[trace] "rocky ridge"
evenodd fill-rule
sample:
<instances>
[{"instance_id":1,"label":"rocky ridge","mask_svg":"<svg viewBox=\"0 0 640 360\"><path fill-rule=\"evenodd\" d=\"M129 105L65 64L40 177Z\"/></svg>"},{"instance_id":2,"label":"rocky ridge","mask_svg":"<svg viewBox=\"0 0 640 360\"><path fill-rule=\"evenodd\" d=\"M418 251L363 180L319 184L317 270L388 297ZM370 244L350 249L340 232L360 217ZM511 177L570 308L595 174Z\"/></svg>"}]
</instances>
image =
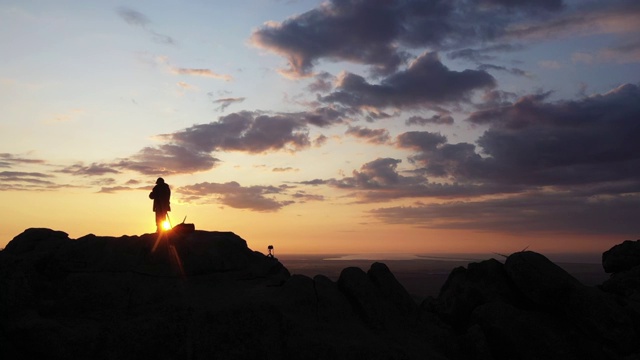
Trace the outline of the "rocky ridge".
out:
<instances>
[{"instance_id":1,"label":"rocky ridge","mask_svg":"<svg viewBox=\"0 0 640 360\"><path fill-rule=\"evenodd\" d=\"M527 251L511 254L503 262L491 259L453 269L437 298L429 298L417 305L385 264L373 263L368 271L353 267L344 269L336 283L323 275L311 277L292 274L278 261L248 248L245 240L230 232L196 231L116 237L86 236L71 240L65 232L33 228L15 237L0 254L0 359L146 359L532 359L639 359L640 351L640 241L626 241L603 253L603 268L613 276L597 288L584 285L539 253Z\"/></svg>"}]
</instances>

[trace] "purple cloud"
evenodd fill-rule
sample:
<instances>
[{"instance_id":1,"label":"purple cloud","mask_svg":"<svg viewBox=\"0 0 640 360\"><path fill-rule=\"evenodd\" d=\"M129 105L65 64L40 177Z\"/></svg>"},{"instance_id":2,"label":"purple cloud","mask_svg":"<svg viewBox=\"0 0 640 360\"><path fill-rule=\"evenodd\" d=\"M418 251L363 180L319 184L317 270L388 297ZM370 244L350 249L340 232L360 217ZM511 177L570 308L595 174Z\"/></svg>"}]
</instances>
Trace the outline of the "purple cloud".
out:
<instances>
[{"instance_id":1,"label":"purple cloud","mask_svg":"<svg viewBox=\"0 0 640 360\"><path fill-rule=\"evenodd\" d=\"M383 79L379 84L370 84L363 77L349 73L344 74L340 80L334 92L320 98L325 103L338 103L353 107L371 107L383 108L387 107L404 108L413 108L433 106L442 103L453 103L468 100L472 92L476 90L493 88L496 84L495 79L485 71L471 70L465 70L460 72L451 70L441 63L436 53L425 53L419 57L404 71L399 72Z\"/></svg>"}]
</instances>

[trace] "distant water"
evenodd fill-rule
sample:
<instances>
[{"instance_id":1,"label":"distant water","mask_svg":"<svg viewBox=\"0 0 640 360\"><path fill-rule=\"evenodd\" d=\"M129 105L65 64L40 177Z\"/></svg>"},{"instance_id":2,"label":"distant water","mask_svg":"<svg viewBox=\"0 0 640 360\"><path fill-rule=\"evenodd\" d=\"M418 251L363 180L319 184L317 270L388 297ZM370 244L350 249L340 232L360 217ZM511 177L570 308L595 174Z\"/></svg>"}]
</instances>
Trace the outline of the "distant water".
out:
<instances>
[{"instance_id":1,"label":"distant water","mask_svg":"<svg viewBox=\"0 0 640 360\"><path fill-rule=\"evenodd\" d=\"M406 253L358 253L360 254L330 255L323 256L321 260L332 261L342 261L365 260L370 261L413 260L429 260L453 262L476 262L493 258L497 259L502 262L506 259L506 255L493 253L449 253L433 255ZM597 253L553 253L551 254L543 254L552 261L558 263L570 263L597 264L601 264L601 254Z\"/></svg>"},{"instance_id":2,"label":"distant water","mask_svg":"<svg viewBox=\"0 0 640 360\"><path fill-rule=\"evenodd\" d=\"M363 253L361 254L351 254L334 257L323 258L323 260L334 261L368 260L371 261L398 260L425 260L448 261L480 261L485 259L492 258L492 254L445 254L441 256L421 255L406 253Z\"/></svg>"}]
</instances>

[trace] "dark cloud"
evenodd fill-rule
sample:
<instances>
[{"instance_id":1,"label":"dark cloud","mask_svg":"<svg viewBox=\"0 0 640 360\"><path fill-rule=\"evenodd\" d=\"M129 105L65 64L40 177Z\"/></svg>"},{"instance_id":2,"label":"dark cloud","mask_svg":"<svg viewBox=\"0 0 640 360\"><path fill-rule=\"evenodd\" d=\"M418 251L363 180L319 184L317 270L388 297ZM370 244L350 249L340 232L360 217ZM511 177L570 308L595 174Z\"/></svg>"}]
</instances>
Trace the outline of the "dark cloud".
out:
<instances>
[{"instance_id":1,"label":"dark cloud","mask_svg":"<svg viewBox=\"0 0 640 360\"><path fill-rule=\"evenodd\" d=\"M380 158L361 166L360 171L354 170L351 177L345 177L339 180L333 180L331 185L342 188L353 188L372 189L385 188L398 183L400 179L399 175L396 170L397 166L401 161L401 160L389 158Z\"/></svg>"},{"instance_id":2,"label":"dark cloud","mask_svg":"<svg viewBox=\"0 0 640 360\"><path fill-rule=\"evenodd\" d=\"M348 135L365 140L366 141L373 144L384 144L388 142L390 138L389 130L385 129L373 129L365 128L358 126L349 126L345 134Z\"/></svg>"},{"instance_id":3,"label":"dark cloud","mask_svg":"<svg viewBox=\"0 0 640 360\"><path fill-rule=\"evenodd\" d=\"M556 11L562 9L562 2L558 0L535 1L493 0L471 2L463 0L446 1L436 0L377 1L363 0L331 0L308 12L291 17L280 23L270 22L255 31L250 39L254 45L271 51L286 58L290 67L284 72L296 76L309 75L317 62L322 59L346 61L374 66L374 72L381 74L391 74L408 58L404 49L428 48L435 49L460 47L472 42L489 41L500 38L511 23L527 18L526 14L537 15L541 10Z\"/></svg>"},{"instance_id":4,"label":"dark cloud","mask_svg":"<svg viewBox=\"0 0 640 360\"><path fill-rule=\"evenodd\" d=\"M321 101L329 103L334 102L354 107L369 106L382 108L387 107L406 108L423 107L444 102L456 102L468 100L471 93L475 90L493 88L496 83L494 78L486 72L477 70L465 70L460 72L451 70L441 63L436 53L425 53L416 59L405 71L401 71L382 80L380 84L370 84L363 77L349 73L344 74L340 80L335 91L326 96L321 97Z\"/></svg>"},{"instance_id":5,"label":"dark cloud","mask_svg":"<svg viewBox=\"0 0 640 360\"><path fill-rule=\"evenodd\" d=\"M58 171L58 172L70 174L74 175L93 176L102 176L106 174L116 174L121 172L114 168L110 164L105 164L93 163L89 165L85 165L82 163L78 163L73 165L66 167Z\"/></svg>"},{"instance_id":6,"label":"dark cloud","mask_svg":"<svg viewBox=\"0 0 640 360\"><path fill-rule=\"evenodd\" d=\"M206 124L195 125L182 131L162 136L166 139L181 146L201 152L208 153L214 151L242 151L250 153L260 153L269 151L288 150L299 150L310 146L307 124L300 119L303 115L278 115L270 116L245 111L221 117L219 121Z\"/></svg>"},{"instance_id":7,"label":"dark cloud","mask_svg":"<svg viewBox=\"0 0 640 360\"><path fill-rule=\"evenodd\" d=\"M371 209L370 214L381 221L388 223L405 224L430 228L451 229L468 229L514 233L549 232L567 232L585 234L618 234L622 237L636 236L640 230L640 226L636 216L640 211L640 198L636 195L610 198L604 197L595 199L569 195L536 193L506 198L477 201L459 201L437 204Z\"/></svg>"},{"instance_id":8,"label":"dark cloud","mask_svg":"<svg viewBox=\"0 0 640 360\"><path fill-rule=\"evenodd\" d=\"M640 210L640 125L640 85L626 84L606 93L574 101L550 101L548 93L525 96L508 105L472 114L467 121L488 127L477 143L451 143L442 134L423 131L406 132L398 136L395 143L398 147L412 152L408 160L416 167L410 171L399 171L400 159L382 158L366 164L341 179L317 179L300 183L301 185L326 186L342 189L359 202L380 202L398 199L431 199L430 203L410 206L382 208L371 211L371 215L384 222L410 224L432 228L465 229L518 232L525 231L555 232L564 231L593 234L610 233L632 236L640 231L636 215ZM434 198L445 202L433 203Z\"/></svg>"},{"instance_id":9,"label":"dark cloud","mask_svg":"<svg viewBox=\"0 0 640 360\"><path fill-rule=\"evenodd\" d=\"M382 202L404 198L440 198L445 199L450 198L469 197L485 195L512 193L522 190L522 188L477 184L443 183L437 183L431 182L419 172L414 172L418 175L404 176L398 172L397 167L401 160L390 158L380 158L360 166L360 170L353 170L352 175L337 179L330 179L324 180L318 179L300 182L299 184L316 186L325 185L336 188L351 191L350 196L355 197L360 203L373 202Z\"/></svg>"},{"instance_id":10,"label":"dark cloud","mask_svg":"<svg viewBox=\"0 0 640 360\"><path fill-rule=\"evenodd\" d=\"M308 85L307 88L309 91L316 92L330 92L333 87L333 83L336 77L326 72L321 72L315 76L315 81Z\"/></svg>"},{"instance_id":11,"label":"dark cloud","mask_svg":"<svg viewBox=\"0 0 640 360\"><path fill-rule=\"evenodd\" d=\"M426 132L408 132L397 136L397 146L413 150L410 160L422 168L427 175L464 183L541 186L591 186L605 182L632 181L640 185L640 157L640 144L633 139L640 137L640 126L636 119L640 118L640 88L636 85L626 84L605 94L574 101L547 102L548 94L540 94L523 97L511 105L472 113L467 120L475 124L488 125L489 129L479 138L477 145L466 143L449 144L443 135Z\"/></svg>"},{"instance_id":12,"label":"dark cloud","mask_svg":"<svg viewBox=\"0 0 640 360\"><path fill-rule=\"evenodd\" d=\"M405 121L405 125L426 125L430 124L443 125L451 125L455 122L451 115L444 113L446 114L436 114L429 118L426 118L418 116L412 116Z\"/></svg>"},{"instance_id":13,"label":"dark cloud","mask_svg":"<svg viewBox=\"0 0 640 360\"><path fill-rule=\"evenodd\" d=\"M153 41L160 43L172 45L176 43L173 38L169 36L159 33L150 28L151 21L143 14L137 11L130 8L124 7L120 7L116 9L116 13L128 24L132 26L136 26L141 28L148 32L151 37Z\"/></svg>"},{"instance_id":14,"label":"dark cloud","mask_svg":"<svg viewBox=\"0 0 640 360\"><path fill-rule=\"evenodd\" d=\"M303 181L299 183L305 185L310 185L314 186L327 184L329 182L328 180L318 179L313 179L315 180Z\"/></svg>"},{"instance_id":15,"label":"dark cloud","mask_svg":"<svg viewBox=\"0 0 640 360\"><path fill-rule=\"evenodd\" d=\"M636 85L624 85L608 93L581 100L552 103L545 102L546 95L525 96L511 106L482 111L471 115L468 121L478 124L489 124L490 128L480 137L476 145L467 143L449 144L443 135L426 132L410 132L399 135L397 141L398 147L412 149L416 152L409 157L411 161L424 169L427 175L464 183L542 186L575 186L640 179L640 145L632 140L640 136L640 126L635 119L640 118L640 91Z\"/></svg>"},{"instance_id":16,"label":"dark cloud","mask_svg":"<svg viewBox=\"0 0 640 360\"><path fill-rule=\"evenodd\" d=\"M195 202L216 202L234 208L265 212L278 211L283 207L292 204L292 201L279 201L273 196L284 192L280 188L272 186L255 186L243 187L238 182L216 183L205 182L192 185L180 187L176 190L186 201Z\"/></svg>"}]
</instances>

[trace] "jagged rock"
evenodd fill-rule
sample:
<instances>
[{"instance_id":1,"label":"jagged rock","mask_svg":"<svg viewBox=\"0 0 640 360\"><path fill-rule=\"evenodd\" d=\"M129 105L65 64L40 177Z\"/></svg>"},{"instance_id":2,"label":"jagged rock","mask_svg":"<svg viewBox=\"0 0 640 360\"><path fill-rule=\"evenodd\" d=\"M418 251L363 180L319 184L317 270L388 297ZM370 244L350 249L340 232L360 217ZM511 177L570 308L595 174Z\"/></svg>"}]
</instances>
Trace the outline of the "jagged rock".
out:
<instances>
[{"instance_id":1,"label":"jagged rock","mask_svg":"<svg viewBox=\"0 0 640 360\"><path fill-rule=\"evenodd\" d=\"M633 241L627 240L622 243L614 246L602 254L602 264L606 273L615 273L629 270L637 266L640 266L640 240Z\"/></svg>"},{"instance_id":2,"label":"jagged rock","mask_svg":"<svg viewBox=\"0 0 640 360\"><path fill-rule=\"evenodd\" d=\"M407 315L412 315L416 314L418 307L410 295L406 290L397 280L393 274L385 264L377 262L374 262L367 273L369 278L377 288L385 299L393 304L400 311Z\"/></svg>"}]
</instances>

